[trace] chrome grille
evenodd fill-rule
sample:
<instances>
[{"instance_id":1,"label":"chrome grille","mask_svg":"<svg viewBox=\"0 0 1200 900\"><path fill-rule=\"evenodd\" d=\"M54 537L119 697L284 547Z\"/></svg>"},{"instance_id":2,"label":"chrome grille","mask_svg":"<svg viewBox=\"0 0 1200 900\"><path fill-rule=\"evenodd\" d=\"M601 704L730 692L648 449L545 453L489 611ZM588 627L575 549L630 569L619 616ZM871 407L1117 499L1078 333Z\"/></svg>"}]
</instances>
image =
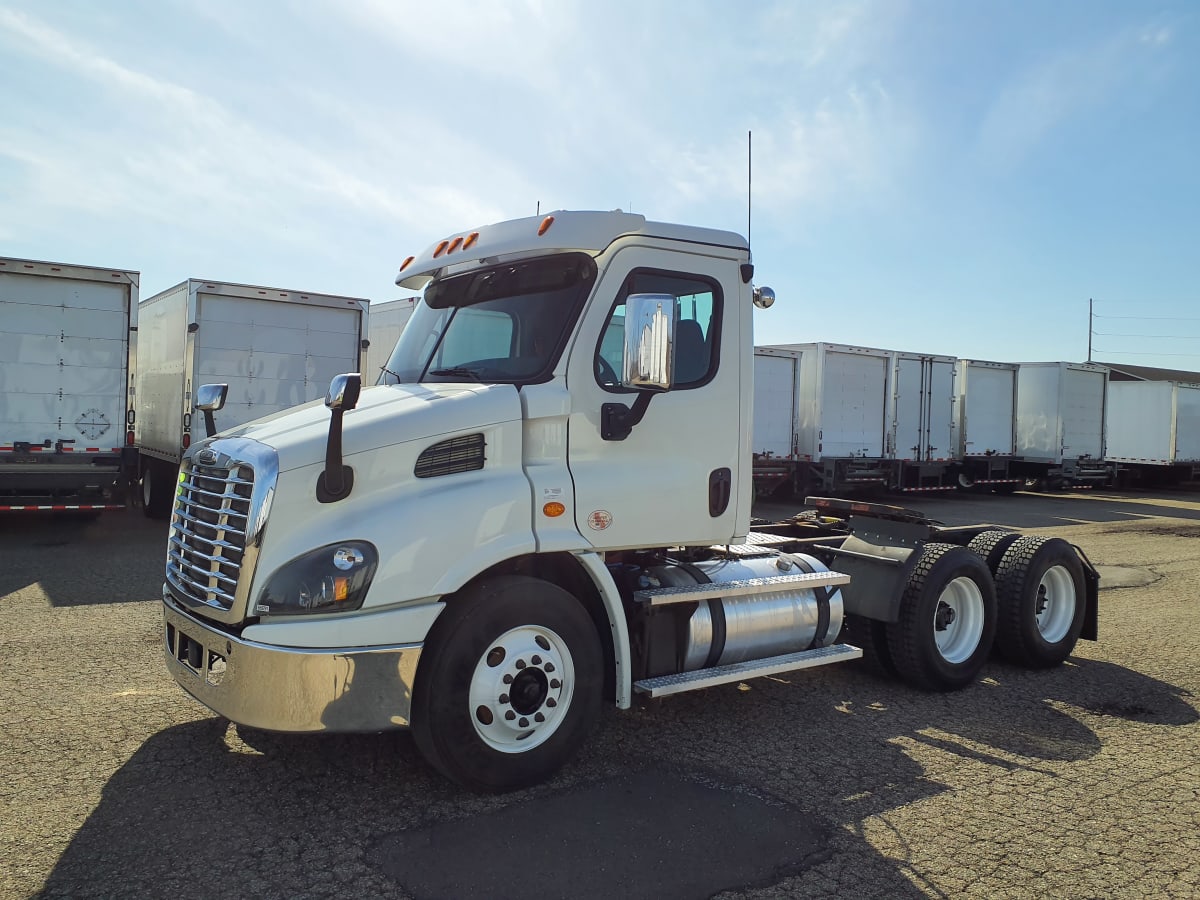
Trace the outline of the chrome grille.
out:
<instances>
[{"instance_id":1,"label":"chrome grille","mask_svg":"<svg viewBox=\"0 0 1200 900\"><path fill-rule=\"evenodd\" d=\"M253 469L246 463L230 461L228 465L199 465L191 460L184 463L175 505L168 551L167 578L172 586L192 600L227 610L233 607L247 542L254 478Z\"/></svg>"}]
</instances>

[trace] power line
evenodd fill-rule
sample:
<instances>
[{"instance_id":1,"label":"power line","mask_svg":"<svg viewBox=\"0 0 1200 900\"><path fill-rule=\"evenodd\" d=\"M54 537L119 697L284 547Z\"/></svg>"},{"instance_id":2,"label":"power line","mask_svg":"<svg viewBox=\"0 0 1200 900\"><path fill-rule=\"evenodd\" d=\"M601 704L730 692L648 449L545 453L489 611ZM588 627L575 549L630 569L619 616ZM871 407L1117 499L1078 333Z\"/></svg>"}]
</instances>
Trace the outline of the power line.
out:
<instances>
[{"instance_id":1,"label":"power line","mask_svg":"<svg viewBox=\"0 0 1200 900\"><path fill-rule=\"evenodd\" d=\"M1183 321L1200 322L1200 318L1190 317L1163 317L1141 316L1111 316L1093 313L1092 318L1097 319L1131 320L1142 321Z\"/></svg>"},{"instance_id":2,"label":"power line","mask_svg":"<svg viewBox=\"0 0 1200 900\"><path fill-rule=\"evenodd\" d=\"M1132 351L1122 351L1106 350L1102 348L1094 348L1094 353L1101 355L1123 355L1165 357L1175 357L1196 359L1200 359L1200 354L1190 353L1164 353L1156 351L1144 351L1140 352Z\"/></svg>"},{"instance_id":3,"label":"power line","mask_svg":"<svg viewBox=\"0 0 1200 900\"><path fill-rule=\"evenodd\" d=\"M1161 339L1184 340L1200 340L1200 335L1159 335L1137 334L1113 333L1097 332L1093 331L1092 334L1096 336L1109 336L1121 338L1142 338Z\"/></svg>"}]
</instances>

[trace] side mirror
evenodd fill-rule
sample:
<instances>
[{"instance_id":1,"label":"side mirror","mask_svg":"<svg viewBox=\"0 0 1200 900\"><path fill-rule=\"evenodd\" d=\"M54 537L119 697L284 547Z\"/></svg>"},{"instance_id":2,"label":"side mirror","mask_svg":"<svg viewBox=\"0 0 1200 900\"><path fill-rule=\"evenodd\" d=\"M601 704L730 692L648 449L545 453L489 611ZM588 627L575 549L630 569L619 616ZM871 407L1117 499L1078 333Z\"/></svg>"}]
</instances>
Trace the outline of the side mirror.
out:
<instances>
[{"instance_id":1,"label":"side mirror","mask_svg":"<svg viewBox=\"0 0 1200 900\"><path fill-rule=\"evenodd\" d=\"M638 391L637 397L631 407L619 402L603 403L601 409L601 437L607 441L623 441L643 418L652 396L671 389L675 362L676 299L672 294L631 294L625 302L623 361L619 381L623 387Z\"/></svg>"},{"instance_id":2,"label":"side mirror","mask_svg":"<svg viewBox=\"0 0 1200 900\"><path fill-rule=\"evenodd\" d=\"M671 389L674 367L676 324L676 298L670 294L648 294L630 294L625 303L623 362L620 377L622 386L641 391L663 392Z\"/></svg>"},{"instance_id":3,"label":"side mirror","mask_svg":"<svg viewBox=\"0 0 1200 900\"><path fill-rule=\"evenodd\" d=\"M332 410L351 410L356 407L361 391L361 375L356 373L337 375L332 379L325 400L325 405Z\"/></svg>"},{"instance_id":4,"label":"side mirror","mask_svg":"<svg viewBox=\"0 0 1200 900\"><path fill-rule=\"evenodd\" d=\"M336 375L332 380L324 404L332 411L327 442L325 468L317 480L316 493L318 501L322 503L336 502L349 495L353 486L353 469L343 464L342 447L342 417L344 412L355 408L361 392L361 373Z\"/></svg>"},{"instance_id":5,"label":"side mirror","mask_svg":"<svg viewBox=\"0 0 1200 900\"><path fill-rule=\"evenodd\" d=\"M197 389L195 397L195 408L203 412L207 437L212 437L217 431L215 424L214 412L222 409L225 404L228 390L228 384L204 384Z\"/></svg>"}]
</instances>

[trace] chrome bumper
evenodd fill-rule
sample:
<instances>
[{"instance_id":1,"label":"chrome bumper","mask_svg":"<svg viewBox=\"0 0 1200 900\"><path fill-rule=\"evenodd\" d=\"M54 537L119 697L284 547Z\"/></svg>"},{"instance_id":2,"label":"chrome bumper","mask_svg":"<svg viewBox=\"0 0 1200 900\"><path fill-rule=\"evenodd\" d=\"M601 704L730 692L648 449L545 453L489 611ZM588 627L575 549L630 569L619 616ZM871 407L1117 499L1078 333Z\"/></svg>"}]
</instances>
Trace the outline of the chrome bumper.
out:
<instances>
[{"instance_id":1,"label":"chrome bumper","mask_svg":"<svg viewBox=\"0 0 1200 900\"><path fill-rule=\"evenodd\" d=\"M320 649L283 648L243 640L215 629L178 608L164 587L163 609L166 665L177 682L201 703L234 723L267 730L289 732L371 732L406 727L410 719L412 688L422 645Z\"/></svg>"}]
</instances>

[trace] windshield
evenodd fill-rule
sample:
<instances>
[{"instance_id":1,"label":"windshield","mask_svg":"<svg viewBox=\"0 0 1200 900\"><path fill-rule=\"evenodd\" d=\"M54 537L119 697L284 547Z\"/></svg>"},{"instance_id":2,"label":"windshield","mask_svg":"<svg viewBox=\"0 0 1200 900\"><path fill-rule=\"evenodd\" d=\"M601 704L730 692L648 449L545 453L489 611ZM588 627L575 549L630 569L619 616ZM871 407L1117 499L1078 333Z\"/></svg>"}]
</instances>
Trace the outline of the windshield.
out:
<instances>
[{"instance_id":1,"label":"windshield","mask_svg":"<svg viewBox=\"0 0 1200 900\"><path fill-rule=\"evenodd\" d=\"M573 324L596 276L594 260L584 254L570 253L507 264L431 282L403 332L385 369L381 384L471 381L509 383L531 383L548 380Z\"/></svg>"}]
</instances>

